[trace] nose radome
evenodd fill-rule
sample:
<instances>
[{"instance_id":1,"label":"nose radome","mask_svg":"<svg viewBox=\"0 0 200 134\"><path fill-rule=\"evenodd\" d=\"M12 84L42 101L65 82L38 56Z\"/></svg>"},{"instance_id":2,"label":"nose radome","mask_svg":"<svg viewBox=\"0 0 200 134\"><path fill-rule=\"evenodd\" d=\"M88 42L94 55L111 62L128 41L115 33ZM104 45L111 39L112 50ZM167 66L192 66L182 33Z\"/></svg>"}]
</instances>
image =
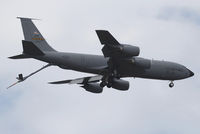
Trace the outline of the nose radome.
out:
<instances>
[{"instance_id":1,"label":"nose radome","mask_svg":"<svg viewBox=\"0 0 200 134\"><path fill-rule=\"evenodd\" d=\"M194 74L191 70L187 69L189 71L189 75L190 77L194 76Z\"/></svg>"}]
</instances>

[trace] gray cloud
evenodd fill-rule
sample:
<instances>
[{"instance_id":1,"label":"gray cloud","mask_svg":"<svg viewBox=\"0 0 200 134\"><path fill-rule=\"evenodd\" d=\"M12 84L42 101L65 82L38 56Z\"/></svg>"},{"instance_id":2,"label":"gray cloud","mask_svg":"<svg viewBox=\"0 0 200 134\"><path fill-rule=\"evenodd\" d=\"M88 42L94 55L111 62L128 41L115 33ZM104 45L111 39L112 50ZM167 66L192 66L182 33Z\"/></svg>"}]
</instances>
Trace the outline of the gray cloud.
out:
<instances>
[{"instance_id":1,"label":"gray cloud","mask_svg":"<svg viewBox=\"0 0 200 134\"><path fill-rule=\"evenodd\" d=\"M195 10L190 8L178 7L167 7L163 9L162 9L158 16L159 19L168 20L174 20L183 22L187 22L192 23L198 25L200 25L200 12L199 12Z\"/></svg>"}]
</instances>

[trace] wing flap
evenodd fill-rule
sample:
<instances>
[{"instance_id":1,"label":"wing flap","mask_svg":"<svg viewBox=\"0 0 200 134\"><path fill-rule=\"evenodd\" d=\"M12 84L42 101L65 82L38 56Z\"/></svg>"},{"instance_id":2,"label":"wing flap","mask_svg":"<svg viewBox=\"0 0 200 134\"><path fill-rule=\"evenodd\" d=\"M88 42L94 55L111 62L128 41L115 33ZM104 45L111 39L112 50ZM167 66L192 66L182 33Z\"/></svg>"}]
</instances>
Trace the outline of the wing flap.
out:
<instances>
[{"instance_id":1,"label":"wing flap","mask_svg":"<svg viewBox=\"0 0 200 134\"><path fill-rule=\"evenodd\" d=\"M53 82L49 82L49 84L83 84L93 82L97 82L101 80L103 76L99 75L96 76L86 77L74 79L68 80L57 81Z\"/></svg>"}]
</instances>

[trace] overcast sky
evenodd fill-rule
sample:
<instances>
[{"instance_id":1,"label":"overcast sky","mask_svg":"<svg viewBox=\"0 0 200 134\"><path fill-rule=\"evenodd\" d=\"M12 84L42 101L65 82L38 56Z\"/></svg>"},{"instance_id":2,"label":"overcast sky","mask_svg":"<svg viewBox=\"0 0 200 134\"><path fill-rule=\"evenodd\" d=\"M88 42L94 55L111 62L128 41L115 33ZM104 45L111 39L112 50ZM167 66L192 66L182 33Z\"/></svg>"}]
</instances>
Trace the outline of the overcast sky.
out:
<instances>
[{"instance_id":1,"label":"overcast sky","mask_svg":"<svg viewBox=\"0 0 200 134\"><path fill-rule=\"evenodd\" d=\"M200 66L199 61L200 53L200 1L196 0L127 0L120 1L112 0L50 0L16 0L1 0L0 5L0 30L0 61L1 65L0 70L0 133L5 134L64 134L68 133L73 134L100 134L104 133L115 134L131 134L135 133L140 134L200 134L200 81ZM30 17L42 19L34 22L51 46L59 51L68 52L97 54L102 55L100 43L95 33L95 29L105 29L110 31L120 42L139 46L141 50L140 56L151 59L167 60L177 62L186 66L194 72L195 76L191 78L179 81L175 81L175 86L171 89L168 87L169 81L151 80L132 78L128 79L131 85L128 91L122 92L112 89L105 88L102 94L93 94L88 92L76 85L48 85L47 82L52 81L82 77L92 75L68 70L63 70L57 67L50 67L22 83L8 90L4 88L16 81L15 77L20 73L27 74L38 69L47 63L31 59L25 60L11 60L6 57L22 53L22 46L21 41L23 37L20 21L15 17L19 16Z\"/></svg>"}]
</instances>

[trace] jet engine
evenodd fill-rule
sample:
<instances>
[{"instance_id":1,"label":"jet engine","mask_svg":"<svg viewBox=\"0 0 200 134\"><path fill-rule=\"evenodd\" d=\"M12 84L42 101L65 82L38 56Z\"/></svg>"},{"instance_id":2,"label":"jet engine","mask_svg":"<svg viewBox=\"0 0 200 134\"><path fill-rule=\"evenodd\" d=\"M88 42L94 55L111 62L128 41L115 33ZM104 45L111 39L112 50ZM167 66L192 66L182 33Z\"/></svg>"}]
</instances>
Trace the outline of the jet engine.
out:
<instances>
[{"instance_id":1,"label":"jet engine","mask_svg":"<svg viewBox=\"0 0 200 134\"><path fill-rule=\"evenodd\" d=\"M90 92L95 93L102 93L103 89L102 86L101 88L99 83L88 83L83 86L80 87L83 87L86 91Z\"/></svg>"},{"instance_id":2,"label":"jet engine","mask_svg":"<svg viewBox=\"0 0 200 134\"><path fill-rule=\"evenodd\" d=\"M105 45L102 49L103 53L105 57L114 57L112 56L116 57L117 56L121 58L125 58L129 57L138 56L140 52L140 51L139 47L135 46L134 46L123 44L119 45L110 45L112 46Z\"/></svg>"},{"instance_id":3,"label":"jet engine","mask_svg":"<svg viewBox=\"0 0 200 134\"><path fill-rule=\"evenodd\" d=\"M114 78L112 82L112 88L116 88L114 89L125 91L129 89L129 82L121 79L118 79Z\"/></svg>"},{"instance_id":4,"label":"jet engine","mask_svg":"<svg viewBox=\"0 0 200 134\"><path fill-rule=\"evenodd\" d=\"M139 47L135 46L128 45L124 44L120 45L122 46L118 46L120 47L120 51L123 56L124 57L128 57L139 56L140 51Z\"/></svg>"}]
</instances>

